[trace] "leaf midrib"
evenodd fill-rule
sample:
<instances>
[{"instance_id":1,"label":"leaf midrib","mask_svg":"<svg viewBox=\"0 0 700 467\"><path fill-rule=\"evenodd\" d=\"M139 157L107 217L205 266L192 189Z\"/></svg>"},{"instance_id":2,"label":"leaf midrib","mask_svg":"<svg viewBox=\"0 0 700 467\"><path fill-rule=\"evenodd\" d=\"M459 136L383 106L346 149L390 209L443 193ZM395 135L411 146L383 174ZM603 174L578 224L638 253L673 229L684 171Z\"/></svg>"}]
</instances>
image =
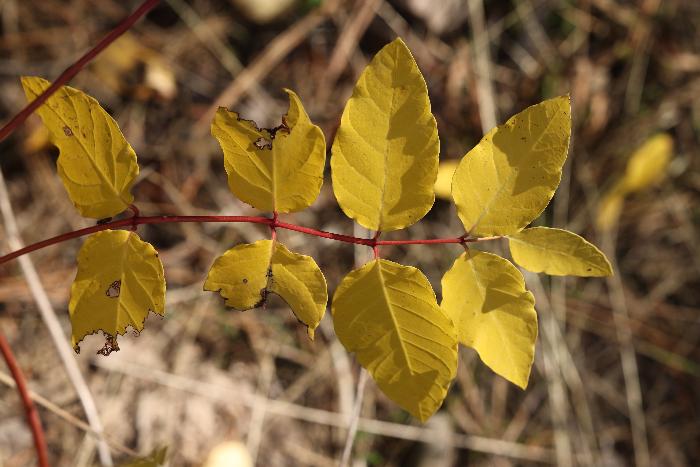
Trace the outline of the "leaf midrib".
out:
<instances>
[{"instance_id":1,"label":"leaf midrib","mask_svg":"<svg viewBox=\"0 0 700 467\"><path fill-rule=\"evenodd\" d=\"M391 103L389 111L389 121L386 130L386 134L384 140L384 173L381 191L380 190L379 220L377 230L381 230L384 222L384 213L385 197L387 182L389 175L389 163L388 159L389 155L389 148L390 146L388 137L390 132L391 124L391 117L393 116L396 103L396 88L392 86L391 91L392 96L391 99ZM398 49L395 49L393 58L395 65L398 61ZM392 68L391 75L393 75L393 70Z\"/></svg>"},{"instance_id":2,"label":"leaf midrib","mask_svg":"<svg viewBox=\"0 0 700 467\"><path fill-rule=\"evenodd\" d=\"M477 219L470 229L468 231L468 235L476 229L477 229L484 217L488 215L492 206L500 196L512 179L519 171L517 170L511 170L494 195L488 200L486 205ZM549 121L540 134L530 143L526 153L530 153L534 147L548 131L550 126L554 121L560 110L559 109ZM496 173L498 174L498 169L493 160L493 150L491 148L492 157L491 162ZM497 127L493 134L494 136L497 134L500 127ZM530 127L531 119L528 115L528 125ZM493 136L491 139L491 147L493 148Z\"/></svg>"},{"instance_id":3,"label":"leaf midrib","mask_svg":"<svg viewBox=\"0 0 700 467\"><path fill-rule=\"evenodd\" d=\"M381 260L377 260L378 273L382 294L386 304L388 311L390 317L397 334L400 346L401 354L410 373L415 374L414 370L412 367L408 351L403 341L403 337L401 332L401 328L394 314L391 302L387 293L387 289L382 272L382 265Z\"/></svg>"}]
</instances>

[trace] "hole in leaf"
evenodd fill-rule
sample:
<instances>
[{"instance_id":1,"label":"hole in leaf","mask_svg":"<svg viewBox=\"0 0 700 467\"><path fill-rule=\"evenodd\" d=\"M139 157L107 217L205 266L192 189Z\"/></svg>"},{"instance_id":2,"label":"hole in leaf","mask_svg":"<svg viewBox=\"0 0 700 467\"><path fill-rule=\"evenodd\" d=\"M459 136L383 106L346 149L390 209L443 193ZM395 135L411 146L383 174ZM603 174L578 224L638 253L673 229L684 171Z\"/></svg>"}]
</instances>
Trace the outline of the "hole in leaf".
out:
<instances>
[{"instance_id":1,"label":"hole in leaf","mask_svg":"<svg viewBox=\"0 0 700 467\"><path fill-rule=\"evenodd\" d=\"M110 298L117 298L120 296L121 280L117 280L112 283L111 283L109 287L106 291L106 296Z\"/></svg>"},{"instance_id":2,"label":"hole in leaf","mask_svg":"<svg viewBox=\"0 0 700 467\"><path fill-rule=\"evenodd\" d=\"M261 150L266 149L272 149L272 141L262 137L259 137L254 143L255 147Z\"/></svg>"}]
</instances>

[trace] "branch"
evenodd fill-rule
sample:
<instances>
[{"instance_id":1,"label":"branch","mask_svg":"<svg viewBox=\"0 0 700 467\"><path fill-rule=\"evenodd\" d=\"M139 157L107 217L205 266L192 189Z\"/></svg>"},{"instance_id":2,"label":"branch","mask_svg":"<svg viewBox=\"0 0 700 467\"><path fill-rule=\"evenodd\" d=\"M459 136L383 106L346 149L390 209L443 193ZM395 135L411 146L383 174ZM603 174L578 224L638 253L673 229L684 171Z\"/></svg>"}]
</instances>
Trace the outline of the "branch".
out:
<instances>
[{"instance_id":1,"label":"branch","mask_svg":"<svg viewBox=\"0 0 700 467\"><path fill-rule=\"evenodd\" d=\"M141 216L135 215L133 217L109 222L65 233L27 246L0 257L0 264L6 263L25 254L76 238L104 230L127 227L133 227L144 224L189 223L250 223L285 229L332 240L374 247L382 245L437 244L461 244L493 240L501 237L497 236L493 237L472 238L463 236L457 237L408 240L379 240L375 238L364 238L324 231L289 223L280 222L273 218L256 216Z\"/></svg>"},{"instance_id":2,"label":"branch","mask_svg":"<svg viewBox=\"0 0 700 467\"><path fill-rule=\"evenodd\" d=\"M31 114L62 86L68 82L81 71L83 67L91 61L101 52L119 37L132 27L134 23L157 5L160 0L145 0L137 9L120 23L111 31L95 46L69 67L40 95L0 129L0 143L15 131L17 127L23 123Z\"/></svg>"},{"instance_id":3,"label":"branch","mask_svg":"<svg viewBox=\"0 0 700 467\"><path fill-rule=\"evenodd\" d=\"M17 389L23 403L25 414L33 436L35 448L37 454L39 466L44 467L49 467L48 454L44 435L38 413L30 397L24 376L3 333L0 330L0 350L16 384Z\"/></svg>"}]
</instances>

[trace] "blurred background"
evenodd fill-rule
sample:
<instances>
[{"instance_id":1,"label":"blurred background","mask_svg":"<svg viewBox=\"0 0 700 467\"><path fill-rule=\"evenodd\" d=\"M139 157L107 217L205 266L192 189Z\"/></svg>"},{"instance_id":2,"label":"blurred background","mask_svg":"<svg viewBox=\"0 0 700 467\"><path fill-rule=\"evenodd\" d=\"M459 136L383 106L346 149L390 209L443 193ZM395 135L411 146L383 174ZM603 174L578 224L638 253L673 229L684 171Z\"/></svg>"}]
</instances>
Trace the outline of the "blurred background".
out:
<instances>
[{"instance_id":1,"label":"blurred background","mask_svg":"<svg viewBox=\"0 0 700 467\"><path fill-rule=\"evenodd\" d=\"M615 266L617 275L606 280L525 275L537 302L540 332L529 388L524 392L494 374L468 349L461 349L459 372L441 411L425 425L418 424L368 382L352 466L535 465L677 466L700 465L700 158L700 2L689 0L364 0L360 1L318 0L165 0L70 82L97 98L118 122L137 153L142 171L133 192L142 214L257 214L228 192L220 148L208 131L213 112L221 104L266 127L277 126L288 105L282 87L295 89L330 144L355 81L375 52L398 35L406 41L425 77L440 132L442 161L458 160L493 126L544 98L572 93L574 135L560 190L537 224L571 229L603 248ZM215 257L235 244L268 237L269 231L251 225L141 225L140 234L159 249L168 284L166 318L150 317L141 336L119 338L120 350L107 358L95 354L105 340L100 336L87 337L77 357L79 374L65 366L45 324L55 314L65 337L70 335L67 305L80 239L31 254L38 276L31 279L17 261L0 267L0 325L39 400L53 466L91 466L109 453L116 464L166 445L169 465L336 466L345 443L345 425L353 406L359 366L337 341L327 316L313 343L282 301L273 296L265 308L241 313L225 309L218 295L202 292L203 280ZM5 122L26 104L18 77L35 74L53 80L139 4L133 0L0 0L0 121ZM26 244L91 224L74 210L55 172L56 152L36 115L0 145L0 163L7 190L0 238L1 252L15 250L18 237ZM21 405L4 365L0 365L0 466L34 466L35 454ZM283 231L278 236L293 250L313 256L326 275L331 295L344 274L366 259L367 249ZM462 249L454 245L382 247L382 257L423 269L440 297L440 279ZM365 235L337 208L329 178L311 209L282 217L286 221L346 234ZM450 202L440 199L420 223L386 238L456 237L463 231ZM79 394L93 400L105 434L102 446L91 435ZM490 242L485 248L508 255L506 243ZM215 464L215 458L227 452L240 460Z\"/></svg>"}]
</instances>

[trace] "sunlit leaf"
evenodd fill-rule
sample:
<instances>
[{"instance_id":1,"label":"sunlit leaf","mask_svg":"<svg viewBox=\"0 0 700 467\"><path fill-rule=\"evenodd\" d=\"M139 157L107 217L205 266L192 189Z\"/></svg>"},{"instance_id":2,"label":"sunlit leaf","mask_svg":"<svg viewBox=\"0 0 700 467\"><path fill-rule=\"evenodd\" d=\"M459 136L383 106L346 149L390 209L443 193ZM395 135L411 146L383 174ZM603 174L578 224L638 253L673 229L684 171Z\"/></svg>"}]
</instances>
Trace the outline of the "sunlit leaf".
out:
<instances>
[{"instance_id":1,"label":"sunlit leaf","mask_svg":"<svg viewBox=\"0 0 700 467\"><path fill-rule=\"evenodd\" d=\"M445 200L452 201L451 191L452 189L452 180L456 169L458 165L458 161L454 160L440 161L437 178L434 187L436 196Z\"/></svg>"},{"instance_id":2,"label":"sunlit leaf","mask_svg":"<svg viewBox=\"0 0 700 467\"><path fill-rule=\"evenodd\" d=\"M139 171L135 152L125 139L113 118L103 110L95 99L74 88L63 86L44 103L37 111L50 133L52 140L61 151L57 162L58 172L73 203L83 216L98 219L114 216L125 210L134 201L130 190ZM27 100L32 101L50 86L50 82L38 77L21 77Z\"/></svg>"},{"instance_id":3,"label":"sunlit leaf","mask_svg":"<svg viewBox=\"0 0 700 467\"><path fill-rule=\"evenodd\" d=\"M331 167L334 193L343 211L367 229L389 231L403 228L420 220L434 204L434 185L437 174L439 143L436 122L431 112L426 84L410 52L401 39L396 39L381 50L362 73L344 110L332 148Z\"/></svg>"},{"instance_id":4,"label":"sunlit leaf","mask_svg":"<svg viewBox=\"0 0 700 467\"><path fill-rule=\"evenodd\" d=\"M359 363L367 369L384 393L403 408L422 421L427 420L440 406L446 395L450 381L455 377L457 362L457 346L456 333L453 323L437 305L435 295L426 277L417 269L381 259L375 260L348 274L336 290L331 307L335 331L339 339L349 352L355 352Z\"/></svg>"},{"instance_id":5,"label":"sunlit leaf","mask_svg":"<svg viewBox=\"0 0 700 467\"><path fill-rule=\"evenodd\" d=\"M314 331L322 319L327 302L327 288L325 279L320 269L311 257L291 252L283 245L276 241L268 240L261 240L251 244L238 245L217 258L209 272L204 286L205 290L219 292L226 300L227 305L240 310L246 310L260 306L265 302L268 293L275 293L287 302L297 318L308 327L309 337L313 339Z\"/></svg>"},{"instance_id":6,"label":"sunlit leaf","mask_svg":"<svg viewBox=\"0 0 700 467\"><path fill-rule=\"evenodd\" d=\"M571 232L559 229L542 227L527 228L508 237L511 253L515 262L526 269L533 272L542 272L552 275L599 276L607 276L612 275L612 268L606 257L598 248L581 237Z\"/></svg>"},{"instance_id":7,"label":"sunlit leaf","mask_svg":"<svg viewBox=\"0 0 700 467\"><path fill-rule=\"evenodd\" d=\"M476 350L483 362L495 372L523 389L527 386L533 360L537 329L537 318L532 294L526 290L523 276L510 262L496 255L471 249L459 257L442 279L443 300L440 306L452 319L457 327L459 342Z\"/></svg>"},{"instance_id":8,"label":"sunlit leaf","mask_svg":"<svg viewBox=\"0 0 700 467\"><path fill-rule=\"evenodd\" d=\"M243 201L262 211L276 211L280 213L300 211L311 205L318 195L322 184L325 161L325 140L320 128L312 124L298 96L292 90L286 90L290 100L289 109L280 126L272 129L259 129L254 122L242 119L235 113L219 107L212 123L211 131L221 145L224 155L224 166L228 176L228 184L231 192Z\"/></svg>"},{"instance_id":9,"label":"sunlit leaf","mask_svg":"<svg viewBox=\"0 0 700 467\"><path fill-rule=\"evenodd\" d=\"M106 230L94 234L87 239L80 250L78 257L78 271L72 287L69 309L72 326L72 343L76 352L80 350L79 343L87 335L102 331L107 339L105 346L101 352L106 354L118 348L116 340L118 335L123 335L130 325L137 333L143 329L145 320L149 312L164 315L165 287L163 267L156 251L149 243L142 241L136 233L122 230Z\"/></svg>"},{"instance_id":10,"label":"sunlit leaf","mask_svg":"<svg viewBox=\"0 0 700 467\"><path fill-rule=\"evenodd\" d=\"M561 96L530 107L512 117L506 123L491 130L461 161L454 175L452 186L452 196L457 206L458 214L467 232L473 236L509 235L522 229L539 216L551 199L560 181L562 167L567 156L571 129L570 100L568 96Z\"/></svg>"}]
</instances>

